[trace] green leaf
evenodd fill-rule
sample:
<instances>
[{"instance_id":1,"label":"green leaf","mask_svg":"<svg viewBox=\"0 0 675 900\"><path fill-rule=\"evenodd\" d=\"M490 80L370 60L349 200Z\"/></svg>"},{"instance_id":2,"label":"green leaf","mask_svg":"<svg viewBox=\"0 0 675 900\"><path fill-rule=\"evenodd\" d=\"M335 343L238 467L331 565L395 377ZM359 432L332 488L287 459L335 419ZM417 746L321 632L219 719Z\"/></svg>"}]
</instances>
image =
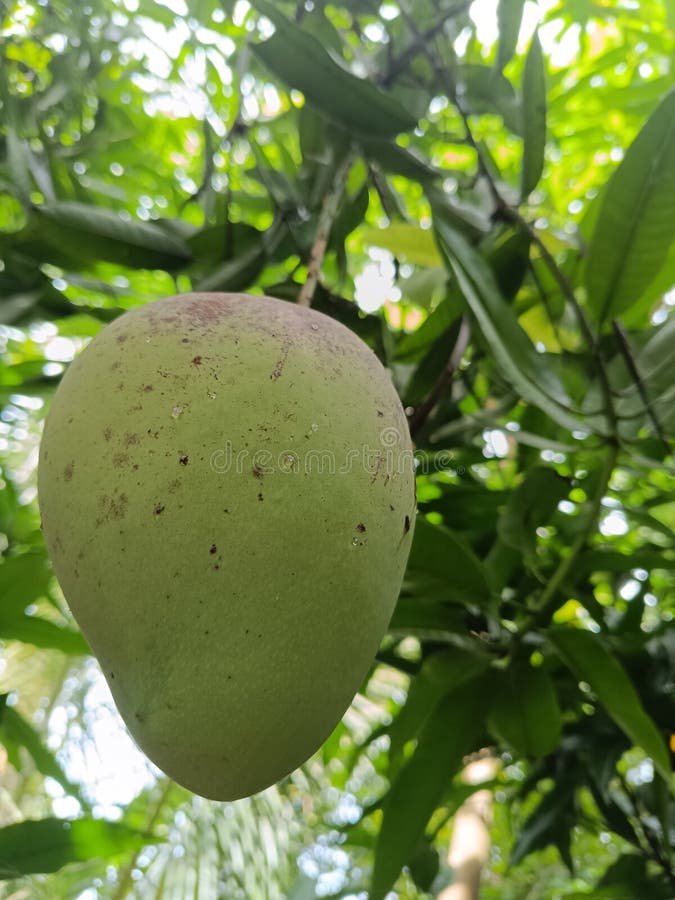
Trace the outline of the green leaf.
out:
<instances>
[{"instance_id":1,"label":"green leaf","mask_svg":"<svg viewBox=\"0 0 675 900\"><path fill-rule=\"evenodd\" d=\"M496 113L502 116L505 126L516 133L520 133L521 127L520 111L513 85L502 73L489 66L471 63L458 65L457 70L458 80L463 83L471 112L477 114L492 114Z\"/></svg>"},{"instance_id":2,"label":"green leaf","mask_svg":"<svg viewBox=\"0 0 675 900\"><path fill-rule=\"evenodd\" d=\"M15 192L22 203L26 206L30 203L31 183L26 157L26 149L25 142L18 137L14 128L10 125L7 129L5 137L7 161L8 168L14 183Z\"/></svg>"},{"instance_id":3,"label":"green leaf","mask_svg":"<svg viewBox=\"0 0 675 900\"><path fill-rule=\"evenodd\" d=\"M86 806L78 787L70 781L54 755L43 742L40 736L30 723L14 708L6 706L7 695L0 695L0 737L5 745L12 744L16 747L23 746L32 758L39 772L57 781L67 793L77 798L82 805Z\"/></svg>"},{"instance_id":4,"label":"green leaf","mask_svg":"<svg viewBox=\"0 0 675 900\"><path fill-rule=\"evenodd\" d=\"M424 229L416 225L405 223L394 223L383 229L369 227L362 229L360 233L366 245L373 245L388 250L396 257L410 263L422 266L438 266L442 264L442 259L439 253L432 229Z\"/></svg>"},{"instance_id":5,"label":"green leaf","mask_svg":"<svg viewBox=\"0 0 675 900\"><path fill-rule=\"evenodd\" d=\"M396 350L396 357L403 360L412 357L429 348L453 323L462 313L466 307L464 299L459 291L451 289L446 297L427 318L418 329L411 333L403 336Z\"/></svg>"},{"instance_id":6,"label":"green leaf","mask_svg":"<svg viewBox=\"0 0 675 900\"><path fill-rule=\"evenodd\" d=\"M379 163L383 170L387 171L424 184L440 177L441 172L434 168L432 164L414 149L402 147L394 142L374 139L367 139L362 142L363 149L367 157Z\"/></svg>"},{"instance_id":7,"label":"green leaf","mask_svg":"<svg viewBox=\"0 0 675 900\"><path fill-rule=\"evenodd\" d=\"M625 311L639 300L663 265L675 235L675 88L662 100L628 149L624 158L608 183L592 237L584 273L588 306L597 322L601 324Z\"/></svg>"},{"instance_id":8,"label":"green leaf","mask_svg":"<svg viewBox=\"0 0 675 900\"><path fill-rule=\"evenodd\" d=\"M554 689L548 676L541 667L533 668L525 659L513 662L496 684L488 720L490 729L519 753L525 756L543 756L553 751L558 745L561 733L561 715Z\"/></svg>"},{"instance_id":9,"label":"green leaf","mask_svg":"<svg viewBox=\"0 0 675 900\"><path fill-rule=\"evenodd\" d=\"M461 321L457 320L432 345L426 354L416 366L405 388L402 398L404 407L415 407L422 402L432 389L438 378L447 365L450 354L457 341L461 326Z\"/></svg>"},{"instance_id":10,"label":"green leaf","mask_svg":"<svg viewBox=\"0 0 675 900\"><path fill-rule=\"evenodd\" d=\"M543 170L546 140L546 89L545 66L538 34L535 32L526 60L524 69L522 110L523 118L523 153L521 179L521 201L525 201L538 183Z\"/></svg>"},{"instance_id":11,"label":"green leaf","mask_svg":"<svg viewBox=\"0 0 675 900\"><path fill-rule=\"evenodd\" d=\"M483 607L489 604L491 597L490 589L480 561L462 537L439 525L433 525L422 517L418 517L408 565L409 570L420 572L431 576L445 588L450 598L478 604Z\"/></svg>"},{"instance_id":12,"label":"green leaf","mask_svg":"<svg viewBox=\"0 0 675 900\"><path fill-rule=\"evenodd\" d=\"M0 606L0 623L21 615L28 606L47 595L48 588L52 575L44 550L36 550L13 556L6 557L0 565L0 595L2 599Z\"/></svg>"},{"instance_id":13,"label":"green leaf","mask_svg":"<svg viewBox=\"0 0 675 900\"><path fill-rule=\"evenodd\" d=\"M486 676L466 682L450 693L437 707L422 730L415 753L401 771L384 800L382 823L377 843L370 898L374 900L382 900L394 883L401 869L410 859L428 820L442 796L444 789L461 765L463 757L472 749L473 743L482 731L482 717L489 693Z\"/></svg>"},{"instance_id":14,"label":"green leaf","mask_svg":"<svg viewBox=\"0 0 675 900\"><path fill-rule=\"evenodd\" d=\"M261 241L252 244L236 258L223 263L215 268L206 276L196 281L194 289L199 292L222 291L237 291L244 290L252 285L265 267L267 257L264 245Z\"/></svg>"},{"instance_id":15,"label":"green leaf","mask_svg":"<svg viewBox=\"0 0 675 900\"><path fill-rule=\"evenodd\" d=\"M270 39L253 45L253 51L265 65L289 86L302 92L309 103L325 115L357 134L382 138L390 137L413 128L416 121L396 100L380 91L372 82L356 77L338 64L314 36L306 33L288 19L268 0L253 0L253 6L274 23L276 31Z\"/></svg>"},{"instance_id":16,"label":"green leaf","mask_svg":"<svg viewBox=\"0 0 675 900\"><path fill-rule=\"evenodd\" d=\"M523 481L510 495L505 509L498 523L499 539L532 560L536 546L536 529L548 522L559 502L567 496L570 488L569 483L553 469L542 466L534 466L527 471Z\"/></svg>"},{"instance_id":17,"label":"green leaf","mask_svg":"<svg viewBox=\"0 0 675 900\"><path fill-rule=\"evenodd\" d=\"M30 237L39 239L49 245L45 250L48 259L50 246L82 262L108 261L135 268L172 270L184 266L191 258L190 250L184 242L155 225L139 221L126 221L110 210L75 202L59 202L33 208L33 221L29 228Z\"/></svg>"},{"instance_id":18,"label":"green leaf","mask_svg":"<svg viewBox=\"0 0 675 900\"><path fill-rule=\"evenodd\" d=\"M49 620L36 616L23 616L9 620L0 620L0 635L3 640L15 640L42 648L49 649L56 649L68 655L90 655L91 651L86 641L80 632L60 626Z\"/></svg>"},{"instance_id":19,"label":"green leaf","mask_svg":"<svg viewBox=\"0 0 675 900\"><path fill-rule=\"evenodd\" d=\"M568 628L554 628L547 631L547 636L558 653L577 678L587 682L614 721L631 740L651 757L657 770L668 780L671 776L669 754L662 736L653 721L646 712L632 682L619 660L612 655L598 635L591 632Z\"/></svg>"},{"instance_id":20,"label":"green leaf","mask_svg":"<svg viewBox=\"0 0 675 900\"><path fill-rule=\"evenodd\" d=\"M564 860L569 863L569 832L576 819L576 812L574 806L574 785L568 780L560 779L551 791L545 795L533 813L528 817L511 852L509 865L514 866L530 853L542 849L550 844L555 844L560 850Z\"/></svg>"},{"instance_id":21,"label":"green leaf","mask_svg":"<svg viewBox=\"0 0 675 900\"><path fill-rule=\"evenodd\" d=\"M569 399L561 384L542 356L538 354L520 325L512 308L507 305L500 293L491 270L484 259L468 243L463 236L443 220L434 222L440 246L451 270L455 275L469 307L475 316L486 340L504 374L523 399L542 409L557 423L570 430L586 430L590 427L569 411Z\"/></svg>"},{"instance_id":22,"label":"green leaf","mask_svg":"<svg viewBox=\"0 0 675 900\"><path fill-rule=\"evenodd\" d=\"M511 59L516 49L522 18L525 0L499 0L497 13L499 36L498 51L496 63L498 70L501 71Z\"/></svg>"},{"instance_id":23,"label":"green leaf","mask_svg":"<svg viewBox=\"0 0 675 900\"><path fill-rule=\"evenodd\" d=\"M471 651L460 647L453 648L435 653L426 658L418 675L412 680L406 702L390 727L390 758L394 763L400 755L406 742L416 737L420 729L446 694L456 689L461 684L484 672L489 666L490 656L478 647Z\"/></svg>"},{"instance_id":24,"label":"green leaf","mask_svg":"<svg viewBox=\"0 0 675 900\"><path fill-rule=\"evenodd\" d=\"M109 859L124 853L136 851L151 843L157 843L161 840L150 834L138 831L120 823L87 818L70 821L49 818L35 821L29 820L0 829L0 878L12 879L31 874L54 872L69 863L99 858Z\"/></svg>"}]
</instances>

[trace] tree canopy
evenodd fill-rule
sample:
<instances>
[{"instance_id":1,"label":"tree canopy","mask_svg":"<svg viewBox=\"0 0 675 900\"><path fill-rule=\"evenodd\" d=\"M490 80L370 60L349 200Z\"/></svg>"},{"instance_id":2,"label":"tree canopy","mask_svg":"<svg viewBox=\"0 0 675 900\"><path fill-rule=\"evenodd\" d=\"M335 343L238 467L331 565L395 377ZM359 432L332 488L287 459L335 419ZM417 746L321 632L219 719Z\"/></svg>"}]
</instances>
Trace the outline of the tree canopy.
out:
<instances>
[{"instance_id":1,"label":"tree canopy","mask_svg":"<svg viewBox=\"0 0 675 900\"><path fill-rule=\"evenodd\" d=\"M230 0L7 0L0 8L0 641L0 873L2 897L333 897L438 896L458 876L446 859L456 813L479 789L490 792L492 845L480 898L673 898L675 607L675 90L673 76L675 9L670 1L364 0L289 2ZM361 693L319 754L277 787L236 805L205 802L166 780L126 744L100 675L49 568L37 513L35 471L41 425L58 380L77 352L110 321L132 306L191 290L261 293L315 307L355 330L387 367L405 406L416 449L418 513L411 559L393 620ZM483 758L495 763L486 781L471 782L466 763ZM122 774L101 757L107 750L125 761Z\"/></svg>"}]
</instances>

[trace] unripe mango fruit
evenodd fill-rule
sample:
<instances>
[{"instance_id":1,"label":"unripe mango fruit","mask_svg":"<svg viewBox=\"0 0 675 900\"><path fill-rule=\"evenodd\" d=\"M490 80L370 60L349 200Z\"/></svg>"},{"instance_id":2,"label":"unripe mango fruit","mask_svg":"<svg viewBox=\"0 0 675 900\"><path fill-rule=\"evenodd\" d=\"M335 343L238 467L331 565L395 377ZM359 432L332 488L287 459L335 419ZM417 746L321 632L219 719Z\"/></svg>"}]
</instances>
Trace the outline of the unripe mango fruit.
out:
<instances>
[{"instance_id":1,"label":"unripe mango fruit","mask_svg":"<svg viewBox=\"0 0 675 900\"><path fill-rule=\"evenodd\" d=\"M44 535L55 572L74 615L98 659L119 710L137 744L168 776L197 793L213 799L235 799L264 789L307 760L335 727L369 669L396 602L412 539L415 504L412 451L405 415L386 371L365 344L349 330L324 314L276 299L232 294L189 294L161 300L126 312L102 331L70 365L52 401L41 444L38 485Z\"/></svg>"}]
</instances>

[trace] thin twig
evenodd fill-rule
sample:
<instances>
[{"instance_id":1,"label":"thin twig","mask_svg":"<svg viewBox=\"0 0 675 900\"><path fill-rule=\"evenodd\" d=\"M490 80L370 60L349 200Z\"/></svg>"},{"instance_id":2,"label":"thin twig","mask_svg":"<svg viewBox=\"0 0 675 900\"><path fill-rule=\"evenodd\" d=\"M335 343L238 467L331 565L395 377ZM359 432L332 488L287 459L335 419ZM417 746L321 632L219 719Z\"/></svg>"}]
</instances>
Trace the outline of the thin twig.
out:
<instances>
[{"instance_id":1,"label":"thin twig","mask_svg":"<svg viewBox=\"0 0 675 900\"><path fill-rule=\"evenodd\" d=\"M667 453L671 453L671 447L649 397L643 380L632 352L627 335L618 321L614 319L612 323L614 332L620 351L633 380L656 433L666 449Z\"/></svg>"},{"instance_id":2,"label":"thin twig","mask_svg":"<svg viewBox=\"0 0 675 900\"><path fill-rule=\"evenodd\" d=\"M464 315L461 321L457 338L447 363L429 393L415 410L409 421L410 434L413 438L425 424L434 409L451 384L469 342L471 333L471 325L468 316Z\"/></svg>"},{"instance_id":3,"label":"thin twig","mask_svg":"<svg viewBox=\"0 0 675 900\"><path fill-rule=\"evenodd\" d=\"M376 170L369 161L367 164L369 179L374 187L379 199L383 210L390 222L397 216L398 211L393 209L390 201L386 194L383 186L381 173Z\"/></svg>"},{"instance_id":4,"label":"thin twig","mask_svg":"<svg viewBox=\"0 0 675 900\"><path fill-rule=\"evenodd\" d=\"M438 21L424 32L420 32L415 28L414 40L398 57L394 57L389 66L387 71L380 80L380 84L386 88L391 86L417 56L426 52L426 43L437 37L443 30L448 21L466 11L470 8L472 0L467 0L454 7L450 8L443 13ZM403 12L404 18L407 13Z\"/></svg>"},{"instance_id":5,"label":"thin twig","mask_svg":"<svg viewBox=\"0 0 675 900\"><path fill-rule=\"evenodd\" d=\"M355 151L350 148L337 170L331 189L325 196L319 217L314 241L310 254L307 278L297 298L297 303L301 306L310 307L313 299L331 232L335 220L345 191L346 182L355 157Z\"/></svg>"}]
</instances>

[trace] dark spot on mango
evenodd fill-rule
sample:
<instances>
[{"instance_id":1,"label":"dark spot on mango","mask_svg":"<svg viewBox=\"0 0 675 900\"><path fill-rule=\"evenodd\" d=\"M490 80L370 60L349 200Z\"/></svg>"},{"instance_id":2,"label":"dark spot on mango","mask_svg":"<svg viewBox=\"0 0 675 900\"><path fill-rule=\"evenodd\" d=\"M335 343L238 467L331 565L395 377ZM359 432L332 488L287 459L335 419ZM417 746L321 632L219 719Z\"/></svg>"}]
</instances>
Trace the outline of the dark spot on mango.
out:
<instances>
[{"instance_id":1,"label":"dark spot on mango","mask_svg":"<svg viewBox=\"0 0 675 900\"><path fill-rule=\"evenodd\" d=\"M366 526L362 523L358 523L356 527L357 532L361 533L365 533L366 531Z\"/></svg>"},{"instance_id":2,"label":"dark spot on mango","mask_svg":"<svg viewBox=\"0 0 675 900\"><path fill-rule=\"evenodd\" d=\"M154 515L158 515L162 513L164 511L165 507L162 503L157 503L154 508L153 511Z\"/></svg>"},{"instance_id":3,"label":"dark spot on mango","mask_svg":"<svg viewBox=\"0 0 675 900\"><path fill-rule=\"evenodd\" d=\"M188 464L189 460L189 458L187 455L183 455L179 457L179 463L184 466Z\"/></svg>"}]
</instances>

